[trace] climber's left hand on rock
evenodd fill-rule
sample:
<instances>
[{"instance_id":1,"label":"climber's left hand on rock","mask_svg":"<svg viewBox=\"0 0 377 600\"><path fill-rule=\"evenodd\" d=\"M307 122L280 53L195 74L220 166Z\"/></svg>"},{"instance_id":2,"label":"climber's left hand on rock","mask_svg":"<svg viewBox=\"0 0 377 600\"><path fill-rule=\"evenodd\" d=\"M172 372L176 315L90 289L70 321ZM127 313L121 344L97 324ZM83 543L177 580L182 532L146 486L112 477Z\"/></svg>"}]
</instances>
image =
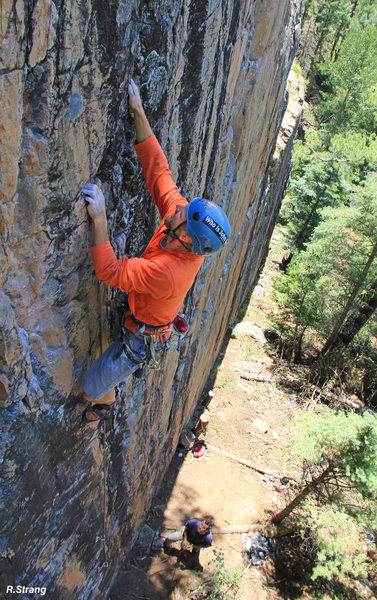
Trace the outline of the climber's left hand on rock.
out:
<instances>
[{"instance_id":1,"label":"climber's left hand on rock","mask_svg":"<svg viewBox=\"0 0 377 600\"><path fill-rule=\"evenodd\" d=\"M95 184L87 183L84 188L82 193L85 199L88 203L87 209L90 217L94 220L98 218L101 218L106 215L105 206L105 199L103 194L100 188Z\"/></svg>"},{"instance_id":2,"label":"climber's left hand on rock","mask_svg":"<svg viewBox=\"0 0 377 600\"><path fill-rule=\"evenodd\" d=\"M138 86L136 84L133 79L130 79L130 82L128 86L129 104L131 110L135 112L136 111L142 109L142 103Z\"/></svg>"}]
</instances>

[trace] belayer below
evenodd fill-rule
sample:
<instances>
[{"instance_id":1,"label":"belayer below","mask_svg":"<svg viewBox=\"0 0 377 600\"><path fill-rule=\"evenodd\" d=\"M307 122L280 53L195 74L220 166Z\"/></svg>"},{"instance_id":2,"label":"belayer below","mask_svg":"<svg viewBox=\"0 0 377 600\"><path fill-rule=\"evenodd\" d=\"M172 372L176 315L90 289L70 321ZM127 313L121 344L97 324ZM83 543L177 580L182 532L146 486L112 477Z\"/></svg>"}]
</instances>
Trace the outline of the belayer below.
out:
<instances>
[{"instance_id":1,"label":"belayer below","mask_svg":"<svg viewBox=\"0 0 377 600\"><path fill-rule=\"evenodd\" d=\"M125 380L147 362L153 366L157 366L156 353L168 347L168 340L173 330L174 320L178 328L183 326L176 318L186 294L192 285L205 256L209 256L223 248L230 236L230 226L224 211L214 202L197 197L188 202L179 192L172 178L167 160L159 143L153 133L143 108L138 87L131 78L128 88L130 108L134 115L136 134L135 148L140 159L147 186L163 220L140 258L116 258L109 241L104 195L96 184L87 183L82 192L88 204L87 209L92 222L92 254L97 278L105 283L128 293L128 303L121 335L91 366L85 375L82 382L84 397L89 403L83 414L83 421L94 422L106 419L115 399L114 387Z\"/></svg>"}]
</instances>

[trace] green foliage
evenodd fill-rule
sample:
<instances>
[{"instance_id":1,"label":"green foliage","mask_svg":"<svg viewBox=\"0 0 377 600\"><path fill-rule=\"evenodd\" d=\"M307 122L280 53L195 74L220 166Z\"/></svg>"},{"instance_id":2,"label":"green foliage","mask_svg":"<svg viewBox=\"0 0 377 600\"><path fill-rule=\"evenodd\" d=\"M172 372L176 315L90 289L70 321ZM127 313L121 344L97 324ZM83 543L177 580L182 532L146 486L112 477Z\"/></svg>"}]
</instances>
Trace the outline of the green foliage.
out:
<instances>
[{"instance_id":1,"label":"green foliage","mask_svg":"<svg viewBox=\"0 0 377 600\"><path fill-rule=\"evenodd\" d=\"M327 339L334 332L346 308L354 322L360 316L375 292L377 277L377 260L371 261L377 238L377 7L375 0L303 0L303 37L309 48L302 65L309 78L307 99L311 104L305 111L300 139L295 142L291 179L281 213L287 236L287 247L291 254L288 268L277 276L274 283L274 297L280 310L274 321L282 332L283 342L292 344L295 360L300 358L303 344L315 336L315 342ZM373 414L355 415L323 409L317 413L306 413L297 420L292 446L295 460L300 459L303 465L303 489L277 517L284 518L301 503L303 535L309 530L317 552L317 561L312 578L337 579L344 583L366 573L365 543L360 534L362 528L377 528L377 417ZM371 336L376 335L377 323L371 302L367 323L354 334L354 347L369 355L357 358L365 371L367 363L375 379L376 347Z\"/></svg>"},{"instance_id":2,"label":"green foliage","mask_svg":"<svg viewBox=\"0 0 377 600\"><path fill-rule=\"evenodd\" d=\"M198 596L196 595L190 597L197 598L212 600L233 600L235 596L236 590L240 582L242 575L240 569L230 569L225 565L224 552L221 550L214 549L215 558L210 562L213 566L213 573L210 581L206 587L208 588Z\"/></svg>"},{"instance_id":3,"label":"green foliage","mask_svg":"<svg viewBox=\"0 0 377 600\"><path fill-rule=\"evenodd\" d=\"M305 250L294 257L285 274L280 273L275 279L273 296L279 307L279 313L275 318L275 322L285 339L292 341L296 353L305 333L309 328L323 337L330 335L338 317L360 277L373 248L377 242L377 179L371 176L366 180L364 185L354 188L347 205L325 208L318 212L319 225L315 228ZM362 305L364 296L377 277L377 261L374 261L366 275L354 304L353 310Z\"/></svg>"},{"instance_id":4,"label":"green foliage","mask_svg":"<svg viewBox=\"0 0 377 600\"><path fill-rule=\"evenodd\" d=\"M364 28L377 23L377 11L375 0L331 0L329 3L324 0L304 0L303 5L303 21L304 27L310 25L314 27L316 42L312 64L320 62L331 61L336 62L341 51L349 29L353 26Z\"/></svg>"},{"instance_id":5,"label":"green foliage","mask_svg":"<svg viewBox=\"0 0 377 600\"><path fill-rule=\"evenodd\" d=\"M248 309L248 303L244 303L239 309L237 314L237 318L240 322L246 316Z\"/></svg>"},{"instance_id":6,"label":"green foliage","mask_svg":"<svg viewBox=\"0 0 377 600\"><path fill-rule=\"evenodd\" d=\"M304 413L296 420L295 431L292 440L295 455L300 459L321 466L331 462L337 470L352 481L354 486L377 497L377 415L367 413L361 414L337 412L323 408L319 413Z\"/></svg>"},{"instance_id":7,"label":"green foliage","mask_svg":"<svg viewBox=\"0 0 377 600\"><path fill-rule=\"evenodd\" d=\"M305 515L301 514L302 534L309 528L317 549L316 567L313 572L313 579L320 576L330 580L335 576L343 582L365 573L366 566L365 543L360 534L361 528L377 528L377 415L367 413L363 415L338 413L329 409L323 409L318 413L304 413L295 421L295 431L292 441L292 450L295 460L299 459L305 467L305 472L314 477L328 469L328 474L317 487L313 488L311 499L305 503Z\"/></svg>"},{"instance_id":8,"label":"green foliage","mask_svg":"<svg viewBox=\"0 0 377 600\"><path fill-rule=\"evenodd\" d=\"M317 264L302 263L301 256L293 260L286 274L279 274L274 281L273 297L279 307L279 313L275 317L275 325L280 331L285 341L291 340L295 357L299 361L302 341L306 330L319 322L323 313L326 297L324 293L320 294L321 288L328 289L328 282L324 277L318 278Z\"/></svg>"},{"instance_id":9,"label":"green foliage","mask_svg":"<svg viewBox=\"0 0 377 600\"><path fill-rule=\"evenodd\" d=\"M363 184L371 172L375 170L377 166L377 135L368 133L364 131L346 131L348 132L337 133L331 137L329 151L336 156L347 159L338 166L342 176L351 188L355 185ZM369 127L369 132L373 128Z\"/></svg>"},{"instance_id":10,"label":"green foliage","mask_svg":"<svg viewBox=\"0 0 377 600\"><path fill-rule=\"evenodd\" d=\"M209 376L210 379L215 379L219 373L221 369L221 365L215 365L211 370Z\"/></svg>"},{"instance_id":11,"label":"green foliage","mask_svg":"<svg viewBox=\"0 0 377 600\"><path fill-rule=\"evenodd\" d=\"M360 540L360 536L354 522L345 512L335 512L332 508L323 510L312 504L307 506L309 514L307 518L307 525L310 529L315 544L317 548L317 556L316 565L313 570L312 579L314 580L320 577L330 580L335 577L343 583L348 583L352 573L352 579L367 575L367 557Z\"/></svg>"},{"instance_id":12,"label":"green foliage","mask_svg":"<svg viewBox=\"0 0 377 600\"><path fill-rule=\"evenodd\" d=\"M224 379L222 382L216 383L215 387L216 389L220 389L226 387L226 385L227 385L229 381L228 379Z\"/></svg>"},{"instance_id":13,"label":"green foliage","mask_svg":"<svg viewBox=\"0 0 377 600\"><path fill-rule=\"evenodd\" d=\"M327 132L335 132L361 129L368 121L366 117L369 109L373 108L369 104L376 86L377 74L377 28L373 25L365 28L358 25L350 29L343 43L337 62L325 62L318 68L321 78L327 82L324 91L319 92L321 101L317 106L317 116L320 122L326 123Z\"/></svg>"},{"instance_id":14,"label":"green foliage","mask_svg":"<svg viewBox=\"0 0 377 600\"><path fill-rule=\"evenodd\" d=\"M299 140L295 145L294 167L291 174L290 183L281 213L287 232L287 241L289 249L294 253L303 250L310 239L316 226L320 223L322 209L328 206L336 207L345 203L349 189L336 164L328 162L320 162L308 148L303 147Z\"/></svg>"},{"instance_id":15,"label":"green foliage","mask_svg":"<svg viewBox=\"0 0 377 600\"><path fill-rule=\"evenodd\" d=\"M302 71L302 69L299 64L295 61L294 60L292 67L292 69L296 75L301 75Z\"/></svg>"},{"instance_id":16,"label":"green foliage","mask_svg":"<svg viewBox=\"0 0 377 600\"><path fill-rule=\"evenodd\" d=\"M302 253L301 258L306 263L315 262L319 277L327 276L331 278L331 285L328 290L329 303L332 314L336 305L335 299L341 305L352 290L362 271L377 240L377 197L373 194L373 189L377 190L376 182L369 188L359 188L359 193L352 198L352 202L349 207L331 208L326 209L321 213L322 221L316 230L312 242L308 245L306 253ZM365 281L365 288L377 277L377 264L371 268Z\"/></svg>"}]
</instances>

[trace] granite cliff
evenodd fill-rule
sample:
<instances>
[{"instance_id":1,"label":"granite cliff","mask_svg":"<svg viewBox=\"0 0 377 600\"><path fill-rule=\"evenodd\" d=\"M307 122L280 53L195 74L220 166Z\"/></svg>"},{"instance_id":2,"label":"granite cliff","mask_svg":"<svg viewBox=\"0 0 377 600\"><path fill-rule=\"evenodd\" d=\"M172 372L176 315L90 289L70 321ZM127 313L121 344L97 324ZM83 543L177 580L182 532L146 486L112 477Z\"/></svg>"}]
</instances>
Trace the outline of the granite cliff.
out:
<instances>
[{"instance_id":1,"label":"granite cliff","mask_svg":"<svg viewBox=\"0 0 377 600\"><path fill-rule=\"evenodd\" d=\"M1 163L0 283L0 395L2 515L0 544L1 594L10 586L47 587L46 597L60 600L105 598L122 556L131 548L146 510L174 451L180 431L194 407L221 346L226 330L252 286L264 261L289 171L289 152L280 164L272 160L287 101L286 81L298 43L300 0L185 0L109 0L3 0L0 17ZM133 146L133 122L128 110L126 88L131 76L139 83L149 119L167 155L176 182L188 200L196 194L217 200L229 215L233 234L225 252L205 262L182 308L191 325L190 334L163 357L161 371L145 373L118 389L118 405L105 437L81 424L80 378L115 333L120 317L107 306L113 292L96 281L90 254L90 228L81 190L87 180L101 179L106 197L111 240L118 255L140 255L158 221Z\"/></svg>"}]
</instances>

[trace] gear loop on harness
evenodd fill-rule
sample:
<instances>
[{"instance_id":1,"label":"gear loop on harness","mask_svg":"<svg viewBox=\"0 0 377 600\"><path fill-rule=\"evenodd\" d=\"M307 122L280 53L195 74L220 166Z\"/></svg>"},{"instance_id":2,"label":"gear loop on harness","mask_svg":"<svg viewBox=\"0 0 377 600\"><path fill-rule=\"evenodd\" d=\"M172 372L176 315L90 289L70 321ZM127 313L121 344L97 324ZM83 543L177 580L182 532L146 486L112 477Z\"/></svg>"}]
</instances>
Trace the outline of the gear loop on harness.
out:
<instances>
[{"instance_id":1,"label":"gear loop on harness","mask_svg":"<svg viewBox=\"0 0 377 600\"><path fill-rule=\"evenodd\" d=\"M137 332L138 334L142 334L147 350L147 363L150 369L158 370L160 367L159 361L158 361L155 353L163 349L167 352L170 348L170 345L166 336L170 335L173 331L173 326L170 324L158 329L154 332L145 331L145 328L140 328Z\"/></svg>"},{"instance_id":2,"label":"gear loop on harness","mask_svg":"<svg viewBox=\"0 0 377 600\"><path fill-rule=\"evenodd\" d=\"M118 301L117 305L122 306L132 320L138 327L135 335L142 336L146 347L147 355L145 362L151 369L158 370L160 366L155 353L161 350L169 351L170 347L168 339L172 333L176 334L179 338L185 336L189 329L188 321L181 315L177 315L173 321L163 325L152 325L142 322L133 315L128 303L128 293L123 291L120 305Z\"/></svg>"},{"instance_id":3,"label":"gear loop on harness","mask_svg":"<svg viewBox=\"0 0 377 600\"><path fill-rule=\"evenodd\" d=\"M147 354L148 356L147 361L148 367L154 370L160 370L160 365L156 358L156 349L157 341L155 337L151 335L143 335L144 341L147 348Z\"/></svg>"}]
</instances>

